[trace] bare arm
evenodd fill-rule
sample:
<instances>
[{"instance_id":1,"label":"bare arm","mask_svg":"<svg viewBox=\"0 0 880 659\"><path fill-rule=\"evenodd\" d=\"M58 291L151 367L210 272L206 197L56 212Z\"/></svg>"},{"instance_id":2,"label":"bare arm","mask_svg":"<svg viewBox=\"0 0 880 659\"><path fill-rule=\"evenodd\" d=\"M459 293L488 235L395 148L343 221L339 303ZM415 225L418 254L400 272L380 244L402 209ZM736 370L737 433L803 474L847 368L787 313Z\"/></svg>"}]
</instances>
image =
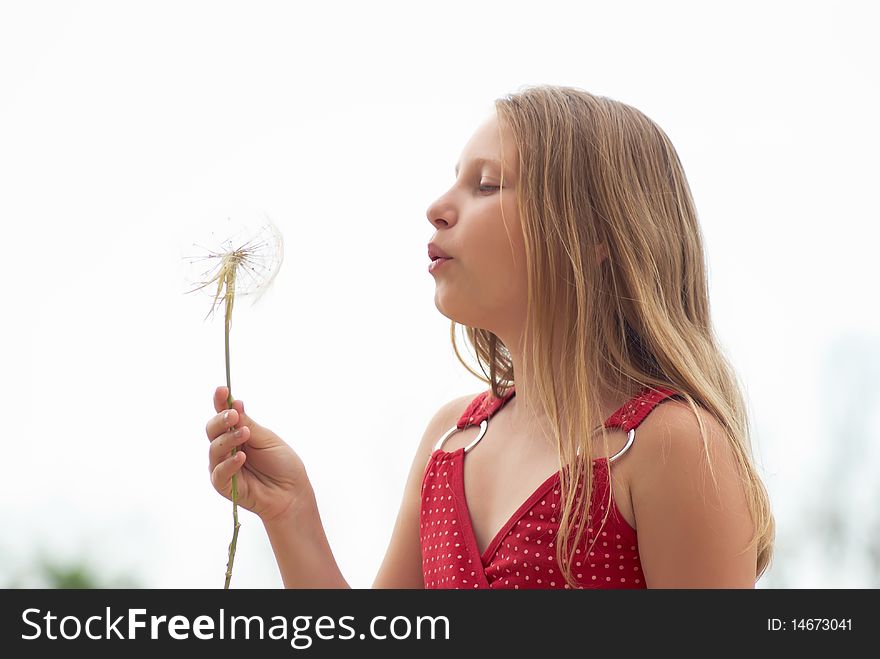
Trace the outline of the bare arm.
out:
<instances>
[{"instance_id":1,"label":"bare arm","mask_svg":"<svg viewBox=\"0 0 880 659\"><path fill-rule=\"evenodd\" d=\"M288 512L284 517L271 521L263 520L263 525L269 538L285 588L351 588L340 571L324 530L314 493L311 489L308 496L303 498L302 503Z\"/></svg>"},{"instance_id":2,"label":"bare arm","mask_svg":"<svg viewBox=\"0 0 880 659\"><path fill-rule=\"evenodd\" d=\"M639 552L647 587L652 588L754 588L756 579L756 548L746 551L753 529L747 505L745 487L738 474L732 449L718 420L700 408L701 418L707 434L707 442L718 484L717 489L711 479L697 419L687 404L672 401L658 407L639 428L644 429L632 452L638 461L630 486L637 529Z\"/></svg>"},{"instance_id":3,"label":"bare arm","mask_svg":"<svg viewBox=\"0 0 880 659\"><path fill-rule=\"evenodd\" d=\"M324 530L312 488L297 504L276 520L263 521L286 588L351 588L338 567ZM419 526L419 508L422 477L434 444L440 436L454 424L473 396L465 396L454 400L441 407L428 424L416 451L405 487L401 505L389 545L381 567L372 588L423 588Z\"/></svg>"}]
</instances>

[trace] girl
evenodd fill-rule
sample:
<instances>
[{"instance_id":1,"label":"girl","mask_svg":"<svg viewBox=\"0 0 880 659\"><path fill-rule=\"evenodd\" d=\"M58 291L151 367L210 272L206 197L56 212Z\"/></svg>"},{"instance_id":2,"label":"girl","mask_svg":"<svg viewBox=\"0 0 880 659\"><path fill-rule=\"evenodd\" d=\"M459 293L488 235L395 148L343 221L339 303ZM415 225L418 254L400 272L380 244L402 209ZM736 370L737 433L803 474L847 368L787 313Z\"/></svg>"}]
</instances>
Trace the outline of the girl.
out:
<instances>
[{"instance_id":1,"label":"girl","mask_svg":"<svg viewBox=\"0 0 880 659\"><path fill-rule=\"evenodd\" d=\"M429 248L437 309L450 319L455 356L489 388L445 403L429 422L415 454L396 524L373 588L752 588L770 563L775 527L768 496L753 463L745 404L734 373L712 332L700 227L686 178L672 142L655 123L633 107L570 87L536 86L502 97L462 150L453 185L427 209L434 233ZM287 443L245 414L241 400L225 412L226 387L214 392L215 415L206 427L213 487L230 499L232 474L239 473L239 503L263 519L286 587L348 587L328 544L305 467ZM456 322L464 327L484 375L477 374L462 360L455 339Z\"/></svg>"}]
</instances>

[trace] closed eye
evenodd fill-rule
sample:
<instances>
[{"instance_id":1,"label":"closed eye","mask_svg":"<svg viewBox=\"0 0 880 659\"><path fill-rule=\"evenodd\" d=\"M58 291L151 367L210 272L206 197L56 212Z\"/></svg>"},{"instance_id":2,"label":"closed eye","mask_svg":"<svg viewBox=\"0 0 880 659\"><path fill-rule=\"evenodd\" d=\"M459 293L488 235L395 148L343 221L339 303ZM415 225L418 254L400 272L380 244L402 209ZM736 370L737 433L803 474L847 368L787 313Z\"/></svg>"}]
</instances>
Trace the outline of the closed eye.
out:
<instances>
[{"instance_id":1,"label":"closed eye","mask_svg":"<svg viewBox=\"0 0 880 659\"><path fill-rule=\"evenodd\" d=\"M482 191L483 191L488 188L490 190L495 190L500 189L500 186L494 185L496 186L490 185L482 185L478 188Z\"/></svg>"}]
</instances>

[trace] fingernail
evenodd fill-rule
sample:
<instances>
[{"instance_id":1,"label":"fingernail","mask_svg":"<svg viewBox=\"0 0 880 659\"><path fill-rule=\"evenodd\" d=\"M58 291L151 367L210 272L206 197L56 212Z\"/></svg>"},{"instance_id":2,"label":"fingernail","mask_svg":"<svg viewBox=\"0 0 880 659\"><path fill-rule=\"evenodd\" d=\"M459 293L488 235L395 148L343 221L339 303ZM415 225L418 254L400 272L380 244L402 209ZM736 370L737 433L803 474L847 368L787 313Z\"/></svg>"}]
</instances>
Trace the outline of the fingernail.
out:
<instances>
[{"instance_id":1,"label":"fingernail","mask_svg":"<svg viewBox=\"0 0 880 659\"><path fill-rule=\"evenodd\" d=\"M242 431L240 427L233 432L234 437L240 437L242 433Z\"/></svg>"},{"instance_id":2,"label":"fingernail","mask_svg":"<svg viewBox=\"0 0 880 659\"><path fill-rule=\"evenodd\" d=\"M228 423L230 416L230 412L227 410L223 415L223 419L224 423Z\"/></svg>"}]
</instances>

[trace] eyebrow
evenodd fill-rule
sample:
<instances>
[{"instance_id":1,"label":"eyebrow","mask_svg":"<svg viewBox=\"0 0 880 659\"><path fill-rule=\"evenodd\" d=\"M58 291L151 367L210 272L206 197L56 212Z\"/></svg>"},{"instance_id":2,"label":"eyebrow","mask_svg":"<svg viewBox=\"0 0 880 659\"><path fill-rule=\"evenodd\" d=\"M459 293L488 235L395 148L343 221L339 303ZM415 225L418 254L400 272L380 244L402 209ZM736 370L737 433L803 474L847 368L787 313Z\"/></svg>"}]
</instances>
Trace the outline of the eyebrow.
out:
<instances>
[{"instance_id":1,"label":"eyebrow","mask_svg":"<svg viewBox=\"0 0 880 659\"><path fill-rule=\"evenodd\" d=\"M489 164L494 164L499 166L503 165L499 160L488 158L476 158L471 161L474 165ZM455 169L455 175L457 178L459 171L459 166L460 165L456 164Z\"/></svg>"}]
</instances>

